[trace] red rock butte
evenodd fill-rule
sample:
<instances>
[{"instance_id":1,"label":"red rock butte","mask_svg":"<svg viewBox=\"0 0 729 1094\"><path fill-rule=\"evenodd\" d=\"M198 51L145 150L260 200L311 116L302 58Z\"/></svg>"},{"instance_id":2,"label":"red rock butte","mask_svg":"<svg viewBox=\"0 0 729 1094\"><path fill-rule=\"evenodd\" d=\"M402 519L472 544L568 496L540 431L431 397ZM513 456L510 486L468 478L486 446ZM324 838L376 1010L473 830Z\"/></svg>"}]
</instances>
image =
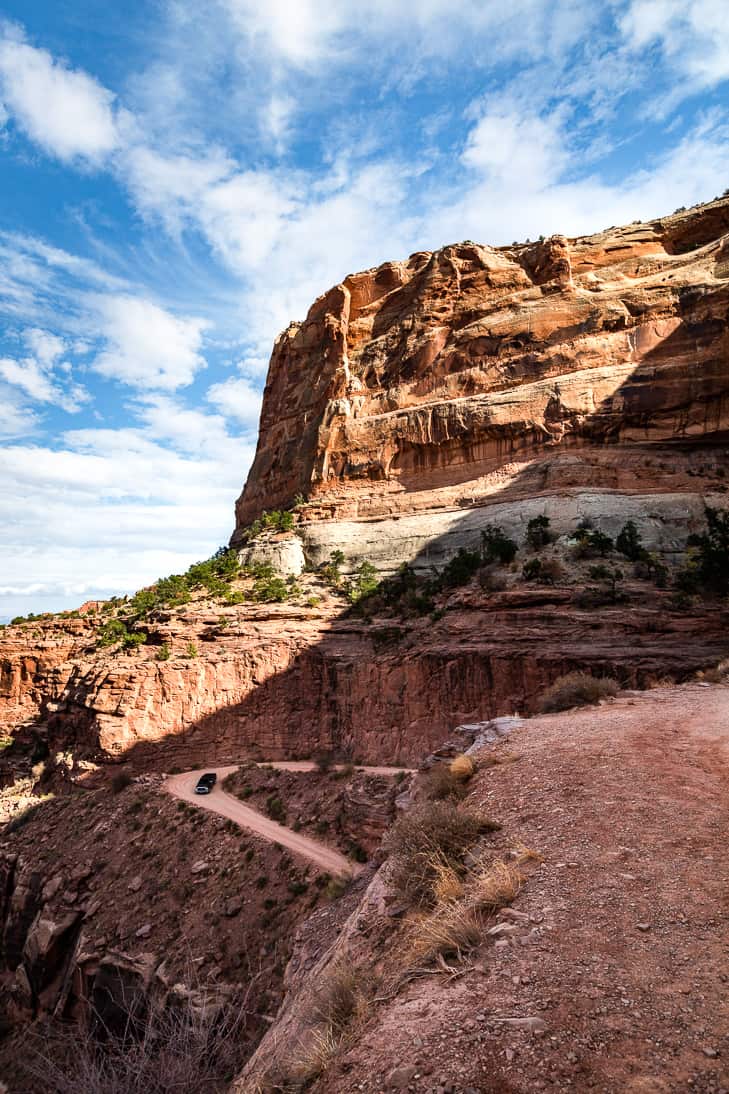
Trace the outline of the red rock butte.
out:
<instances>
[{"instance_id":1,"label":"red rock butte","mask_svg":"<svg viewBox=\"0 0 729 1094\"><path fill-rule=\"evenodd\" d=\"M452 550L463 541L464 509L494 507L492 517L517 529L539 510L554 519L593 514L617 524L649 505L656 515L656 546L670 550L700 516L705 496L716 484L715 472L725 466L729 432L729 198L670 216L569 240L564 237L494 249L468 241L350 276L317 300L302 323L293 323L277 338L269 366L256 456L237 507L233 544L241 543L246 526L264 509L285 508L304 496L301 531L306 553L317 563L337 544L354 560L366 555L384 567L419 557L444 537ZM420 515L415 526L401 519Z\"/></svg>"}]
</instances>

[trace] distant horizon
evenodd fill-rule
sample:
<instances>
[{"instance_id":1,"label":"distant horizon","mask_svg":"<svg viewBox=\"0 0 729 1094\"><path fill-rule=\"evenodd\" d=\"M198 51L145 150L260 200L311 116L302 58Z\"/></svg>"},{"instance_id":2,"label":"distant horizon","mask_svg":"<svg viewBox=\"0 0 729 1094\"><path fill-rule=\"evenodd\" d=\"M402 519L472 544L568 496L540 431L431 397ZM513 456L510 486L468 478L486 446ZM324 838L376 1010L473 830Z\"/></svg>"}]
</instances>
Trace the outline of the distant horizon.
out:
<instances>
[{"instance_id":1,"label":"distant horizon","mask_svg":"<svg viewBox=\"0 0 729 1094\"><path fill-rule=\"evenodd\" d=\"M431 0L418 11L398 1L351 2L222 0L207 11L186 0L103 11L89 0L6 2L0 24L0 310L0 531L0 621L127 593L212 554L234 529L233 507L253 457L266 367L274 337L292 320L302 319L315 298L350 273L469 237L492 247L553 234L584 235L710 201L729 186L729 25L719 0L617 0L606 7L567 0L517 0L509 6L479 0Z\"/></svg>"}]
</instances>

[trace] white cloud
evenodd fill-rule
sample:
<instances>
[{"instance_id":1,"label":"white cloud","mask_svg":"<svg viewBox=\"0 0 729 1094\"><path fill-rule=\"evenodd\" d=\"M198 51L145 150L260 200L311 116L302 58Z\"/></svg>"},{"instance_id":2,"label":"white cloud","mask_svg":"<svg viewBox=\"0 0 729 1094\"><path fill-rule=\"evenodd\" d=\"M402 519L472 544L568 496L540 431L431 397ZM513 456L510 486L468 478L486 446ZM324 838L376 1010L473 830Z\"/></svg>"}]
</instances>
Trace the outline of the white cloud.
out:
<instances>
[{"instance_id":1,"label":"white cloud","mask_svg":"<svg viewBox=\"0 0 729 1094\"><path fill-rule=\"evenodd\" d=\"M191 383L196 373L205 366L205 360L200 351L204 332L211 325L202 318L175 316L149 300L129 295L98 296L91 302L98 315L101 335L107 346L92 362L93 369L104 376L141 389L173 390Z\"/></svg>"},{"instance_id":2,"label":"white cloud","mask_svg":"<svg viewBox=\"0 0 729 1094\"><path fill-rule=\"evenodd\" d=\"M210 555L232 532L232 500L239 491L254 451L250 443L231 439L224 452L203 446L192 456L170 450L154 438L152 429L88 429L65 433L58 448L15 444L0 449L0 478L5 486L0 494L0 525L4 530L0 561L4 589L0 589L0 616L77 604L89 596L134 591L164 574L183 571L191 562ZM0 400L0 424L4 403Z\"/></svg>"},{"instance_id":3,"label":"white cloud","mask_svg":"<svg viewBox=\"0 0 729 1094\"><path fill-rule=\"evenodd\" d=\"M562 173L568 161L560 114L541 116L536 112L522 111L516 104L507 102L489 103L469 135L461 160L468 166L476 169L497 186L518 181L532 188L543 188L554 182Z\"/></svg>"},{"instance_id":4,"label":"white cloud","mask_svg":"<svg viewBox=\"0 0 729 1094\"><path fill-rule=\"evenodd\" d=\"M23 41L16 31L7 28L0 40L0 86L5 110L30 139L58 158L68 161L76 158L98 164L113 151L120 140L113 110L114 95L87 74L68 67L45 50L36 48Z\"/></svg>"},{"instance_id":5,"label":"white cloud","mask_svg":"<svg viewBox=\"0 0 729 1094\"><path fill-rule=\"evenodd\" d=\"M9 440L26 437L34 430L37 424L37 418L33 411L24 404L17 391L10 387L0 384L0 439Z\"/></svg>"},{"instance_id":6,"label":"white cloud","mask_svg":"<svg viewBox=\"0 0 729 1094\"><path fill-rule=\"evenodd\" d=\"M234 377L213 385L208 390L206 396L207 400L217 407L226 418L231 418L251 429L255 429L259 422L262 399L262 391L244 377Z\"/></svg>"},{"instance_id":7,"label":"white cloud","mask_svg":"<svg viewBox=\"0 0 729 1094\"><path fill-rule=\"evenodd\" d=\"M57 405L69 413L76 413L86 403L90 401L90 395L82 386L72 381L70 364L58 360L66 348L63 339L46 331L33 328L24 331L24 339L34 355L21 358L0 357L0 378L21 391L34 402ZM65 375L59 377L54 374L55 367Z\"/></svg>"},{"instance_id":8,"label":"white cloud","mask_svg":"<svg viewBox=\"0 0 729 1094\"><path fill-rule=\"evenodd\" d=\"M633 52L643 52L657 42L674 72L688 77L689 84L681 86L681 81L674 81L672 96L676 101L697 89L715 86L729 78L729 20L725 0L632 0L622 17L619 25L628 46Z\"/></svg>"},{"instance_id":9,"label":"white cloud","mask_svg":"<svg viewBox=\"0 0 729 1094\"><path fill-rule=\"evenodd\" d=\"M51 368L65 351L66 347L63 339L47 331L36 328L29 328L24 333L24 338L34 356L43 367Z\"/></svg>"}]
</instances>

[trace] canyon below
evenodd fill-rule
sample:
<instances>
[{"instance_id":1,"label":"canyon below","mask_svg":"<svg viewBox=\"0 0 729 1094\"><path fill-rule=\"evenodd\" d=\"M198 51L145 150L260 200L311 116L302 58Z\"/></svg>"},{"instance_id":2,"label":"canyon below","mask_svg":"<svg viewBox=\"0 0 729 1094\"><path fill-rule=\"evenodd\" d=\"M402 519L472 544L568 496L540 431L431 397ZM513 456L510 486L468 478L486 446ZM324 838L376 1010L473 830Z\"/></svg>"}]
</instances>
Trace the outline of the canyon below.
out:
<instances>
[{"instance_id":1,"label":"canyon below","mask_svg":"<svg viewBox=\"0 0 729 1094\"><path fill-rule=\"evenodd\" d=\"M130 596L15 621L0 630L0 1074L11 1094L61 1091L69 1037L123 1040L170 1014L192 1013L203 1030L225 1029L219 1065L190 1089L255 1094L408 1090L438 1094L587 1090L641 1094L718 1094L729 1089L727 776L729 761L729 197L649 222L495 248L467 241L349 276L278 337L271 356L255 458L238 503L231 543L209 561ZM430 839L425 890L410 898L401 877L407 826L448 812L482 825L458 851ZM223 815L198 808L188 782L217 769L233 804ZM550 707L549 699L577 677L603 683L600 694ZM251 809L267 817L269 836L245 826ZM422 943L435 928L451 941Z\"/></svg>"}]
</instances>

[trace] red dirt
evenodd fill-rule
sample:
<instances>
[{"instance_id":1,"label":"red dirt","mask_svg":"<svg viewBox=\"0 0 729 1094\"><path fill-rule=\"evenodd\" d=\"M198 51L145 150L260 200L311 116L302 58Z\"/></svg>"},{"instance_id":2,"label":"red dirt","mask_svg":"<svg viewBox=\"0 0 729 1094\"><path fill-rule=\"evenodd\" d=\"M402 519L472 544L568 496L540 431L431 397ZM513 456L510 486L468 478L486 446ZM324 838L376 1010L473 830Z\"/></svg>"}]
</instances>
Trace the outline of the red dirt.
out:
<instances>
[{"instance_id":1,"label":"red dirt","mask_svg":"<svg viewBox=\"0 0 729 1094\"><path fill-rule=\"evenodd\" d=\"M512 907L532 917L528 943L486 944L460 976L433 975L409 985L392 1003L374 1010L362 1035L314 1087L319 1093L376 1092L391 1089L386 1079L396 1067L413 1065L416 1075L402 1088L420 1092L514 1092L592 1090L614 1094L718 1094L729 1089L729 848L726 831L729 767L729 688L695 685L624 695L599 707L533 719L497 747L520 753L519 761L491 767L478 774L470 797L502 822L504 835L523 842L544 856ZM547 1026L541 1036L510 1026L505 1019L539 1017Z\"/></svg>"}]
</instances>

